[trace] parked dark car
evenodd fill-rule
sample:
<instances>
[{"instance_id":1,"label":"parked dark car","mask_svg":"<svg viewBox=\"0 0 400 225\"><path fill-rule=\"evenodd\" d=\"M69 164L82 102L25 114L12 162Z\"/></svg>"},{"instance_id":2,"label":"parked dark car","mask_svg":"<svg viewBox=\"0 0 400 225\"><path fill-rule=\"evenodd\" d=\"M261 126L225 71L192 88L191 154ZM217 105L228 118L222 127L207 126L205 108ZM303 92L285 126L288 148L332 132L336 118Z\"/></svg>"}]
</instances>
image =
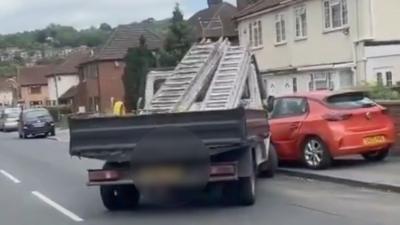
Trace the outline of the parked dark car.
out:
<instances>
[{"instance_id":1,"label":"parked dark car","mask_svg":"<svg viewBox=\"0 0 400 225\"><path fill-rule=\"evenodd\" d=\"M32 109L24 110L21 114L19 121L19 137L24 138L40 136L44 137L51 136L55 136L55 126L54 121L47 109L41 108Z\"/></svg>"}]
</instances>

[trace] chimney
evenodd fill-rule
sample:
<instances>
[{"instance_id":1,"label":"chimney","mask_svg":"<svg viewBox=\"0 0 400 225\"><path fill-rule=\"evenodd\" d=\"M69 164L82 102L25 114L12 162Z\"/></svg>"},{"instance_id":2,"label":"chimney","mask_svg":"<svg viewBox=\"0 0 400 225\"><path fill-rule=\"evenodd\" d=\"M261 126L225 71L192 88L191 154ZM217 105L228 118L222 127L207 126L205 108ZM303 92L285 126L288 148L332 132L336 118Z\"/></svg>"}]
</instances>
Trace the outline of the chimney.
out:
<instances>
[{"instance_id":1,"label":"chimney","mask_svg":"<svg viewBox=\"0 0 400 225\"><path fill-rule=\"evenodd\" d=\"M211 8L211 6L220 4L224 1L222 0L207 0L209 8L210 6Z\"/></svg>"}]
</instances>

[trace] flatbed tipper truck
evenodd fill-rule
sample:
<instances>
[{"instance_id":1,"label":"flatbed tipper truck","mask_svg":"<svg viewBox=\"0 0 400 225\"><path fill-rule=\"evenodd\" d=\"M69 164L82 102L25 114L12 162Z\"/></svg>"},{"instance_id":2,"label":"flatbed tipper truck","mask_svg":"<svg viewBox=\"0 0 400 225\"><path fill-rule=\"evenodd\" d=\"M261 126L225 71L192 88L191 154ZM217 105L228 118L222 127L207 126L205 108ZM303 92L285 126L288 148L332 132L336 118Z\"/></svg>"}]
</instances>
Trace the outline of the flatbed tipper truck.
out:
<instances>
[{"instance_id":1,"label":"flatbed tipper truck","mask_svg":"<svg viewBox=\"0 0 400 225\"><path fill-rule=\"evenodd\" d=\"M221 40L217 42L204 41L193 46L188 53L167 79L140 115L132 116L91 116L78 115L70 118L70 155L79 157L97 159L105 161L104 168L88 170L88 186L100 186L100 194L106 208L113 210L135 207L143 196L163 200L171 198L189 198L197 193L214 187L221 189L223 201L240 205L252 205L256 198L256 182L257 176L273 177L277 162L276 152L270 142L270 134L267 117L262 102L263 97L255 62L247 48L230 45L227 41Z\"/></svg>"}]
</instances>

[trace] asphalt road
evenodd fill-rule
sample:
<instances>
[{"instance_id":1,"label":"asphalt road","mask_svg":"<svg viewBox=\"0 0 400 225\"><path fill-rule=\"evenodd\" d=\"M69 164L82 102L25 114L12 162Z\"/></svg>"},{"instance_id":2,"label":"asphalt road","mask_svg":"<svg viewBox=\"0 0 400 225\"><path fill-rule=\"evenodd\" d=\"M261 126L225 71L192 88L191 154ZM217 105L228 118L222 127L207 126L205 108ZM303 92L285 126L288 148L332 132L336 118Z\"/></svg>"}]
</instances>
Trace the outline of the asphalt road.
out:
<instances>
[{"instance_id":1,"label":"asphalt road","mask_svg":"<svg viewBox=\"0 0 400 225\"><path fill-rule=\"evenodd\" d=\"M258 184L258 197L256 205L252 207L227 207L205 200L186 206L166 208L161 208L150 205L146 205L135 211L109 212L104 209L100 200L97 188L89 188L85 186L86 178L86 169L101 168L101 163L96 161L70 158L68 154L68 144L52 140L42 139L19 140L15 133L0 133L0 225L54 225L79 224L102 225L148 224L155 225L290 225L368 225L377 224L398 225L400 220L400 195L309 180L297 179L292 177L278 176L274 179L260 180Z\"/></svg>"}]
</instances>

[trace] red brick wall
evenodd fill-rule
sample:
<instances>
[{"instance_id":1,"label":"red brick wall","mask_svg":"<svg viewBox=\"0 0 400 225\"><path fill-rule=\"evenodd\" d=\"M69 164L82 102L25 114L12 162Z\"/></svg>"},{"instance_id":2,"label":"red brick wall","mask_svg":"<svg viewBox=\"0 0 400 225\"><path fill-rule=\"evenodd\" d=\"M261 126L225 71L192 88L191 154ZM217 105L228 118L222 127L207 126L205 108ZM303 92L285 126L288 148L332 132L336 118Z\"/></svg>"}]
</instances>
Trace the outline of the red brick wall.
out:
<instances>
[{"instance_id":1,"label":"red brick wall","mask_svg":"<svg viewBox=\"0 0 400 225\"><path fill-rule=\"evenodd\" d=\"M114 101L124 101L124 88L122 80L122 77L124 73L125 64L120 61L107 61L105 62L99 62L98 66L99 72L99 82L100 100L100 104L101 112L106 113L112 113L112 108L111 99L114 99Z\"/></svg>"},{"instance_id":2,"label":"red brick wall","mask_svg":"<svg viewBox=\"0 0 400 225\"><path fill-rule=\"evenodd\" d=\"M394 147L393 145L392 152L392 153L396 155L400 155L400 101L387 101L383 102L379 102L379 104L387 108L389 112L389 113L393 119L395 124L397 135L398 138L396 143Z\"/></svg>"}]
</instances>

